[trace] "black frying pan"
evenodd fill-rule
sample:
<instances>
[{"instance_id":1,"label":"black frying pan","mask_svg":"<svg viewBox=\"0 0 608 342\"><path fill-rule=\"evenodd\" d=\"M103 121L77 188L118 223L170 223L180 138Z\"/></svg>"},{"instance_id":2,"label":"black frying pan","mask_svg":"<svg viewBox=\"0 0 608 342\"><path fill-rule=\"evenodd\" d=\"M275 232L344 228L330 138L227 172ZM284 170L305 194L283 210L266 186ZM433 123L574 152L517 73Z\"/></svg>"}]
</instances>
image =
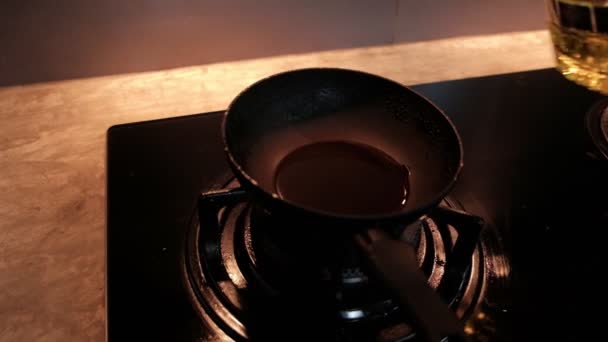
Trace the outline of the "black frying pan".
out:
<instances>
[{"instance_id":1,"label":"black frying pan","mask_svg":"<svg viewBox=\"0 0 608 342\"><path fill-rule=\"evenodd\" d=\"M462 167L462 145L456 129L443 112L426 99L408 88L390 80L362 72L342 69L302 69L274 75L252 85L237 96L227 110L223 124L223 136L229 163L243 188L254 196L255 200L274 214L325 223L317 226L327 230L328 222L333 222L338 229L350 231L388 287L394 290L403 307L410 310L416 321L418 332L430 341L438 341L447 335L456 339L465 339L461 324L448 308L428 285L418 268L412 246L392 239L381 229L374 229L387 221L412 222L437 206L440 201L452 188ZM409 192L406 205L397 209L374 213L358 212L345 214L293 201L276 192L275 175L282 160L294 150L321 141L346 141L369 146L381 151L409 170Z\"/></svg>"}]
</instances>

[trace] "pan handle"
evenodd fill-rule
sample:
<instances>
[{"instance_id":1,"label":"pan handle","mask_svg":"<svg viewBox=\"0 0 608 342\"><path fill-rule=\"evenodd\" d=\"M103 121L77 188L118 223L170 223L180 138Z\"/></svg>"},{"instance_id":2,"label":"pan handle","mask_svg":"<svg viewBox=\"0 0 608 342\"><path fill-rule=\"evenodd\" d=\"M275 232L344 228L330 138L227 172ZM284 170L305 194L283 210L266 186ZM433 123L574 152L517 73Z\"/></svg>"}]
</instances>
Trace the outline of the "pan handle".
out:
<instances>
[{"instance_id":1,"label":"pan handle","mask_svg":"<svg viewBox=\"0 0 608 342\"><path fill-rule=\"evenodd\" d=\"M409 243L394 239L384 230L375 228L369 229L355 236L355 240L384 282L396 295L403 308L409 312L414 321L415 326L425 341L433 342L442 341L445 337L449 341L470 341L464 332L462 324L444 301L460 284L455 279L454 273L462 274L466 271L478 242L480 233L485 224L482 218L449 207L439 206L432 212L433 218L445 224L450 224L463 229L458 229L458 236L445 266L445 275L436 292L428 285L426 277L419 268L414 248Z\"/></svg>"},{"instance_id":2,"label":"pan handle","mask_svg":"<svg viewBox=\"0 0 608 342\"><path fill-rule=\"evenodd\" d=\"M414 248L408 243L394 239L382 229L372 228L356 235L355 240L387 287L395 294L403 309L407 311L412 318L415 329L425 342L439 342L447 338L447 341L469 341L462 324L441 298L428 284L425 276L419 268Z\"/></svg>"}]
</instances>

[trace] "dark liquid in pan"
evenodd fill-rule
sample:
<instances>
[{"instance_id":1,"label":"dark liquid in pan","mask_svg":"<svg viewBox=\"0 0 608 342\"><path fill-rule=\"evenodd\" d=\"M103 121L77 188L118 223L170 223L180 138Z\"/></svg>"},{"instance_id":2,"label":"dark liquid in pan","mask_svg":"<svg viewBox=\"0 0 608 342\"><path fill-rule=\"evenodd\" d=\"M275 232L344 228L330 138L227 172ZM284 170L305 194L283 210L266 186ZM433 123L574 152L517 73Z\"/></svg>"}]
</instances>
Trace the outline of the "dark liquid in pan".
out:
<instances>
[{"instance_id":1,"label":"dark liquid in pan","mask_svg":"<svg viewBox=\"0 0 608 342\"><path fill-rule=\"evenodd\" d=\"M405 206L409 192L408 169L383 152L370 146L351 142L334 141L315 143L301 147L293 151L282 160L276 170L275 177L275 188L280 197L305 207L343 215L377 215L398 211Z\"/></svg>"}]
</instances>

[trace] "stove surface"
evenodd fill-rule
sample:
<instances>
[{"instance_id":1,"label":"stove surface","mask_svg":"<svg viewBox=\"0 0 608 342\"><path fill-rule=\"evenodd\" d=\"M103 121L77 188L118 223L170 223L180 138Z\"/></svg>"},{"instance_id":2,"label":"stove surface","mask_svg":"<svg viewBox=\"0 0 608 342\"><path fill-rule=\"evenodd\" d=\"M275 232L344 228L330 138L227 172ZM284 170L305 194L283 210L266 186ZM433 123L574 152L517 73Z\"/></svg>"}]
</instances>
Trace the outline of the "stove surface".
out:
<instances>
[{"instance_id":1,"label":"stove surface","mask_svg":"<svg viewBox=\"0 0 608 342\"><path fill-rule=\"evenodd\" d=\"M503 288L489 282L488 286L496 289L484 304L501 308L500 322L489 322L492 340L532 340L553 338L582 340L601 329L600 318L589 314L588 308L599 306L600 284L598 273L602 270L604 242L599 238L598 229L608 227L608 167L605 161L592 157L597 154L589 140L584 123L585 114L601 97L567 81L556 71L548 69L526 72L421 85L413 87L438 105L453 120L463 139L464 165L462 176L449 197L470 212L483 217L499 239L502 255L495 256L507 263L501 274L494 274L494 279L505 278L509 285ZM108 131L107 162L107 335L109 341L138 340L196 341L209 334L192 304L183 280L181 259L184 238L192 219L199 193L223 187L232 177L225 160L220 134L221 112L217 112L115 126Z\"/></svg>"}]
</instances>

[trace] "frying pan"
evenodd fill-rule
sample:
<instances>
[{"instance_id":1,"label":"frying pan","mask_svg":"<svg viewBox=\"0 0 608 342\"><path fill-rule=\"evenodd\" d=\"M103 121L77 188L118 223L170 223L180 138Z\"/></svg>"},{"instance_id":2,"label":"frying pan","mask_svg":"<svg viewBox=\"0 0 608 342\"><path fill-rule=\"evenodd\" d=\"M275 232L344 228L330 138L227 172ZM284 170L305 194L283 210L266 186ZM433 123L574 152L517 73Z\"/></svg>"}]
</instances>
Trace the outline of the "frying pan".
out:
<instances>
[{"instance_id":1,"label":"frying pan","mask_svg":"<svg viewBox=\"0 0 608 342\"><path fill-rule=\"evenodd\" d=\"M390 234L379 227L385 222L410 223L436 207L454 185L463 165L461 140L454 126L446 115L431 102L407 87L382 77L358 71L334 68L314 68L288 71L260 80L244 90L232 101L225 114L222 131L228 161L243 189L252 196L256 202L272 213L310 222L310 229L326 229L331 226L353 237L388 288L393 290L402 307L409 310L418 332L428 341L438 341L447 336L451 340L466 340L462 325L437 294L427 285L426 280L418 268L413 247L392 238ZM304 205L282 198L275 189L274 180L276 169L283 158L297 148L322 141L348 141L366 145L382 151L409 169L410 194L406 205L396 210L374 214L364 213L344 214Z\"/></svg>"}]
</instances>

